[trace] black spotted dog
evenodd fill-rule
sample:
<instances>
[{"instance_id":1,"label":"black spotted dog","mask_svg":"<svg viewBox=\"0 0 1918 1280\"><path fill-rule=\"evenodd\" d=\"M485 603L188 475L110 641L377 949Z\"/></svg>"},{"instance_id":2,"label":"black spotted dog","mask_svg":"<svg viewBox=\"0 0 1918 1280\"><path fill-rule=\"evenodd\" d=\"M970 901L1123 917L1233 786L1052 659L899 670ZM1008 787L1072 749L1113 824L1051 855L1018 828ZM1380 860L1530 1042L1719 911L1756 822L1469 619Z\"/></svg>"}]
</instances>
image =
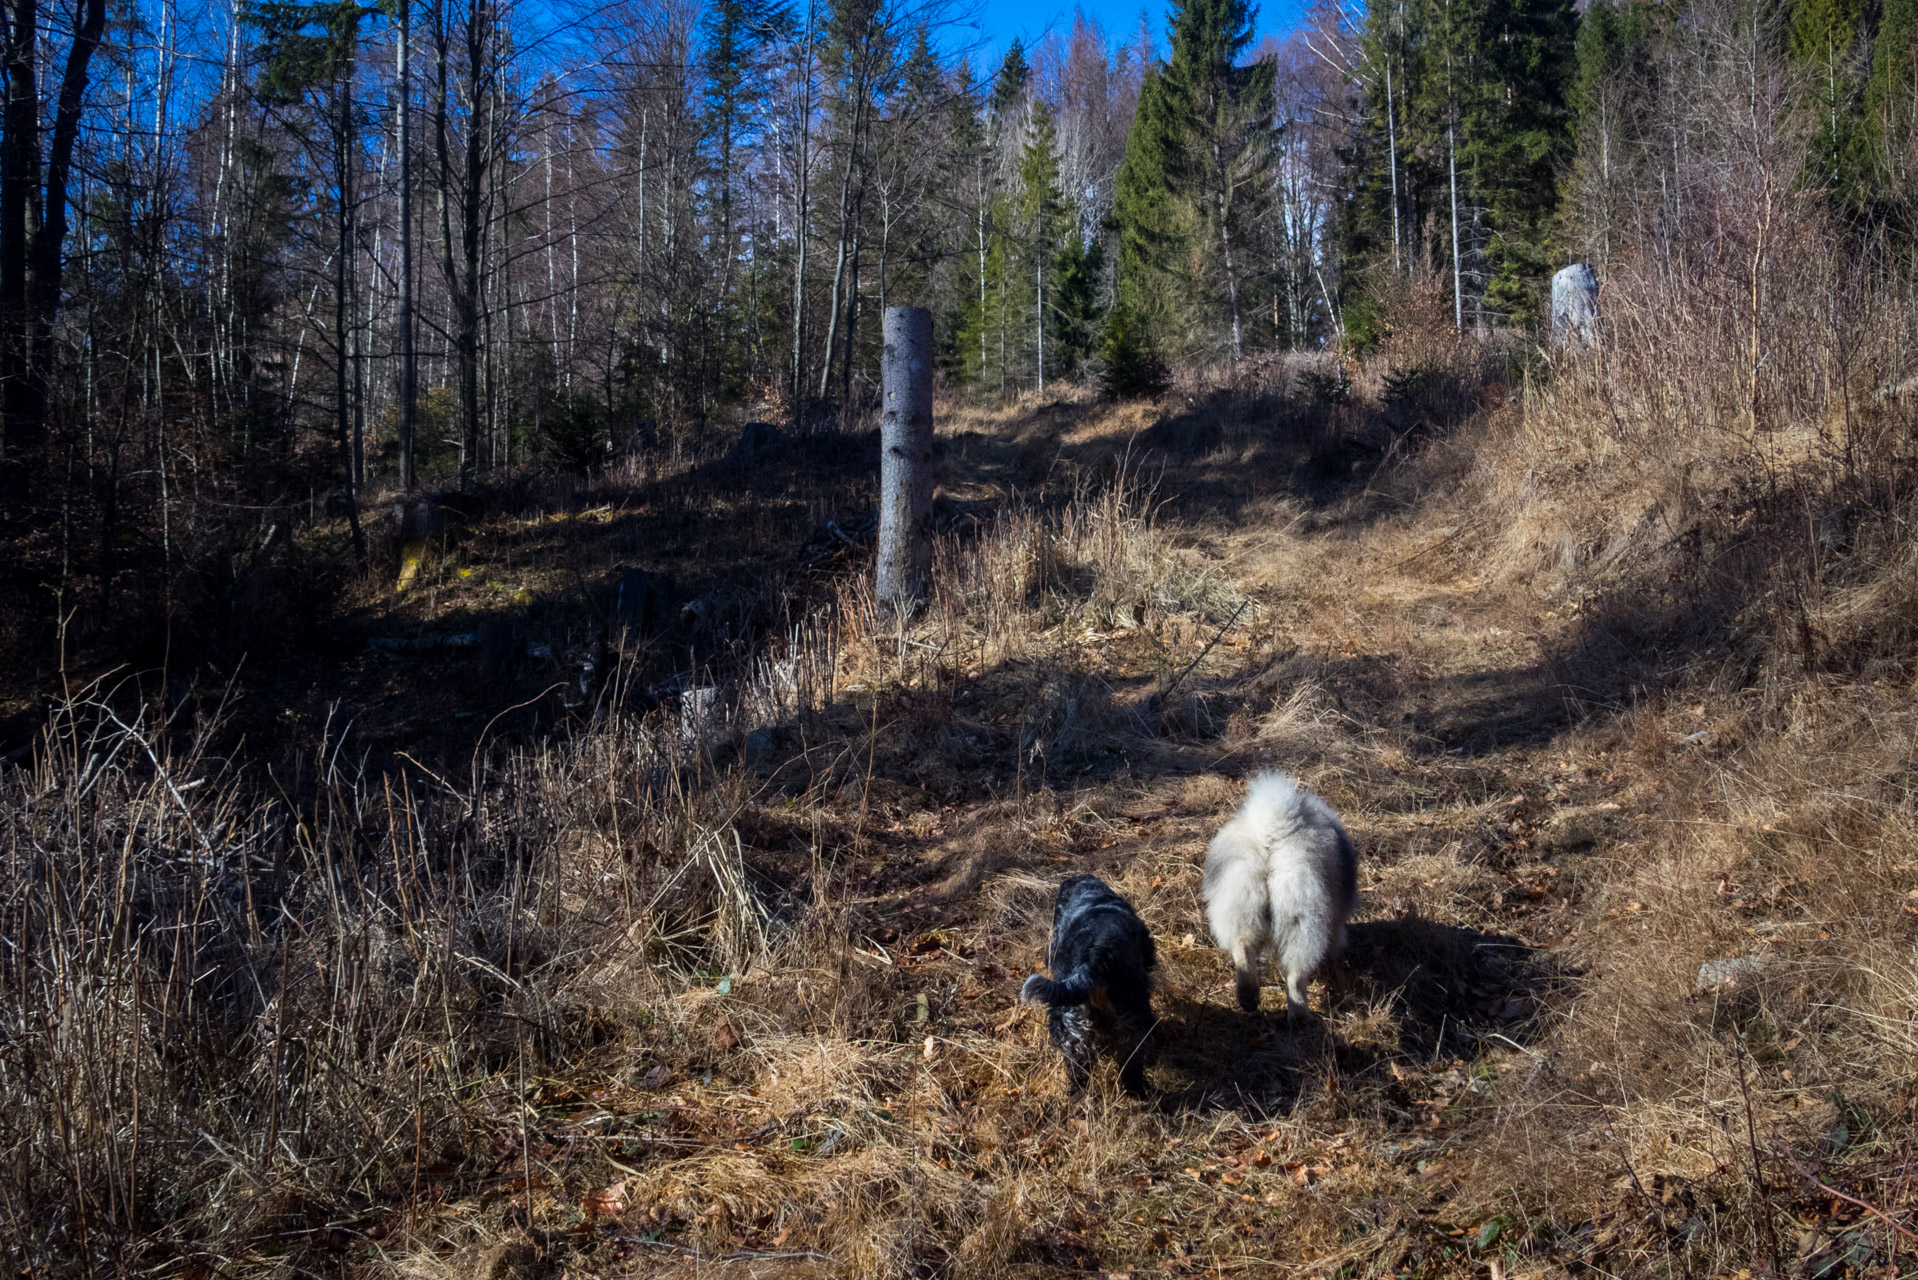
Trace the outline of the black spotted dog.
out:
<instances>
[{"instance_id":1,"label":"black spotted dog","mask_svg":"<svg viewBox=\"0 0 1918 1280\"><path fill-rule=\"evenodd\" d=\"M1101 1046L1120 1060L1120 1082L1130 1094L1143 1095L1147 1041L1153 1026L1150 983L1157 956L1152 937L1128 901L1094 875L1079 875L1066 880L1058 889L1048 959L1054 978L1032 975L1021 988L1020 1001L1038 1001L1048 1006L1049 1037L1065 1058L1071 1092L1076 1095L1084 1089Z\"/></svg>"}]
</instances>

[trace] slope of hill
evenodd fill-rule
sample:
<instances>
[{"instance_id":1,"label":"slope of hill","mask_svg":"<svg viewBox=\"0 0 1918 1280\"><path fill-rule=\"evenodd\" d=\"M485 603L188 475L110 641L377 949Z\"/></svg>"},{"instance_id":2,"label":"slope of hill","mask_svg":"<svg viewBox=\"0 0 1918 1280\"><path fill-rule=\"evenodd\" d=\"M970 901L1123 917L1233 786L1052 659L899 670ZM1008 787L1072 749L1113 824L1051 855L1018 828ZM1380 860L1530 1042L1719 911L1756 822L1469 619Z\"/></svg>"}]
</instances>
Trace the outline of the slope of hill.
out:
<instances>
[{"instance_id":1,"label":"slope of hill","mask_svg":"<svg viewBox=\"0 0 1918 1280\"><path fill-rule=\"evenodd\" d=\"M1918 925L1909 655L1859 639L1899 614L1905 558L1874 516L1852 518L1797 632L1765 612L1789 548L1728 494L1601 484L1626 464L1540 451L1537 414L1482 369L1441 390L1311 404L1284 367L1234 386L1117 407L1073 390L996 409L944 406L935 599L904 634L873 625L860 521L872 498L868 437L762 441L756 456L574 494L523 494L468 513L403 595L367 586L333 625L350 660L269 670L231 709L299 760L256 767L201 694L200 732L152 730L102 686L62 707L36 762L6 779L10 868L7 1086L9 1261L26 1275L138 1269L185 1275L1193 1275L1900 1274L1909 1265ZM1288 1031L1280 992L1242 1014L1197 900L1203 848L1259 767L1293 770L1342 811L1363 855L1348 982L1316 993L1317 1024ZM1135 901L1162 948L1152 1101L1127 1100L1107 1071L1076 1101L1018 985L1042 960L1056 882L1096 871ZM1541 480L1555 457L1585 484Z\"/></svg>"}]
</instances>

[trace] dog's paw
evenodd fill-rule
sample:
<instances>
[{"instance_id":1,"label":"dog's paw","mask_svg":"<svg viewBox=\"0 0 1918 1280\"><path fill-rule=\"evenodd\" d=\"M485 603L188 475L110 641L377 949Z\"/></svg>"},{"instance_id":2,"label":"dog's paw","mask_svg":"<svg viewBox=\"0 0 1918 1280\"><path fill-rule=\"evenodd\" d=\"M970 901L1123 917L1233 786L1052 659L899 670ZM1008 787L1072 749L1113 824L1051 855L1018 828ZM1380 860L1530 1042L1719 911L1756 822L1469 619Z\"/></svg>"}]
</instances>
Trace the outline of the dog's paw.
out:
<instances>
[{"instance_id":1,"label":"dog's paw","mask_svg":"<svg viewBox=\"0 0 1918 1280\"><path fill-rule=\"evenodd\" d=\"M1039 993L1045 988L1046 980L1041 975L1033 974L1026 979L1020 990L1019 999L1020 1003L1026 1003L1033 1002L1039 999Z\"/></svg>"}]
</instances>

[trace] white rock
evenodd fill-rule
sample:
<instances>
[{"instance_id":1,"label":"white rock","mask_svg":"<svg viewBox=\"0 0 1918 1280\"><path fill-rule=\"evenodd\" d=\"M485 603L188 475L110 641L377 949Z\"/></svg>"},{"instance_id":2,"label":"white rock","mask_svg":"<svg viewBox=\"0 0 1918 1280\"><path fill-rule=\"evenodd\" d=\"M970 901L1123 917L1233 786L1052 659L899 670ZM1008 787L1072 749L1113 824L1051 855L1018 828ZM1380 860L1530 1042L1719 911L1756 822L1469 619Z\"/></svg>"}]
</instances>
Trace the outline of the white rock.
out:
<instances>
[{"instance_id":1,"label":"white rock","mask_svg":"<svg viewBox=\"0 0 1918 1280\"><path fill-rule=\"evenodd\" d=\"M1591 345L1597 341L1599 316L1598 282L1591 264L1579 263L1563 268L1553 276L1550 313L1550 341L1553 348L1571 345Z\"/></svg>"}]
</instances>

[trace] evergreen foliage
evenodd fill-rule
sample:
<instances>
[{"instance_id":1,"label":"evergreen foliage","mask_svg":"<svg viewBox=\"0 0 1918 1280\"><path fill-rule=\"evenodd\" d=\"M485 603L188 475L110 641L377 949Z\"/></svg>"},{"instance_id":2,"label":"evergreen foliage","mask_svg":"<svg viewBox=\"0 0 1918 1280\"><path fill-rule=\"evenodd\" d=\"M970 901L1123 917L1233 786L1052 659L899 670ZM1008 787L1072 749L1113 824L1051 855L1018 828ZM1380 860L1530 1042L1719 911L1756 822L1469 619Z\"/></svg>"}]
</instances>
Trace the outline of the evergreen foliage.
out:
<instances>
[{"instance_id":1,"label":"evergreen foliage","mask_svg":"<svg viewBox=\"0 0 1918 1280\"><path fill-rule=\"evenodd\" d=\"M1346 288L1362 291L1366 278L1393 263L1390 153L1381 136L1388 109L1396 127L1402 271L1452 276L1456 259L1459 312L1468 324L1535 323L1551 265L1549 246L1557 221L1559 177L1574 151L1574 111L1568 100L1576 68L1579 21L1572 0L1407 0L1396 7L1374 9L1358 38L1365 66L1374 70L1364 85L1368 129L1349 153L1347 185L1365 197L1349 201L1339 239L1346 252ZM1396 96L1388 104L1383 67L1393 67Z\"/></svg>"},{"instance_id":2,"label":"evergreen foliage","mask_svg":"<svg viewBox=\"0 0 1918 1280\"><path fill-rule=\"evenodd\" d=\"M1095 351L1101 336L1100 294L1105 264L1104 241L1069 232L1054 260L1055 283L1049 285L1047 353L1048 368L1065 377L1075 374Z\"/></svg>"},{"instance_id":3,"label":"evergreen foliage","mask_svg":"<svg viewBox=\"0 0 1918 1280\"><path fill-rule=\"evenodd\" d=\"M1079 234L1080 217L1061 187L1059 144L1050 107L1023 89L1027 72L1016 41L1001 69L983 124L975 124L972 138L996 131L1011 162L979 216L979 247L983 248L977 291L963 306L957 356L963 375L976 386L1001 392L1039 385L1077 368L1087 354L1096 328L1103 250ZM1013 119L1023 121L1015 133Z\"/></svg>"},{"instance_id":4,"label":"evergreen foliage","mask_svg":"<svg viewBox=\"0 0 1918 1280\"><path fill-rule=\"evenodd\" d=\"M1914 176L1912 161L1914 66L1918 61L1918 0L1882 0L1877 29L1871 36L1870 73L1863 93L1862 144L1867 150L1876 194L1890 217L1902 217L1906 235L1913 233L1909 213L1910 184Z\"/></svg>"},{"instance_id":5,"label":"evergreen foliage","mask_svg":"<svg viewBox=\"0 0 1918 1280\"><path fill-rule=\"evenodd\" d=\"M1159 394L1168 383L1168 370L1145 324L1128 305L1121 303L1111 310L1106 318L1100 351L1100 386L1105 395L1116 399L1140 398Z\"/></svg>"},{"instance_id":6,"label":"evergreen foliage","mask_svg":"<svg viewBox=\"0 0 1918 1280\"><path fill-rule=\"evenodd\" d=\"M1789 74L1789 128L1768 137L1802 139L1803 170L1796 180L1801 191L1819 196L1844 226L1861 235L1891 230L1902 243L1911 238L1910 166L1912 70L1918 36L1918 5L1908 0L1795 0L1776 11L1738 11L1723 18L1751 42L1735 55L1749 79L1751 58L1782 60L1771 75ZM1644 184L1671 180L1671 118L1697 107L1668 97L1669 64L1714 56L1687 14L1648 0L1594 0L1581 22L1568 101L1576 116L1576 149L1565 228L1571 245L1602 262L1609 257L1612 233Z\"/></svg>"},{"instance_id":7,"label":"evergreen foliage","mask_svg":"<svg viewBox=\"0 0 1918 1280\"><path fill-rule=\"evenodd\" d=\"M1174 301L1165 281L1174 273L1178 250L1190 240L1173 196L1172 155L1183 140L1162 68L1148 68L1142 82L1136 112L1116 178L1114 216L1119 232L1119 294L1121 303L1138 322L1155 327L1167 326Z\"/></svg>"},{"instance_id":8,"label":"evergreen foliage","mask_svg":"<svg viewBox=\"0 0 1918 1280\"><path fill-rule=\"evenodd\" d=\"M1276 132L1273 95L1274 66L1268 58L1239 62L1251 41L1254 12L1243 0L1183 0L1170 12L1170 54L1164 65L1148 73L1119 175L1115 213L1121 229L1121 279L1124 299L1141 321L1195 352L1221 348L1235 361L1243 352L1245 317L1258 310L1258 295L1271 286L1256 268Z\"/></svg>"},{"instance_id":9,"label":"evergreen foliage","mask_svg":"<svg viewBox=\"0 0 1918 1280\"><path fill-rule=\"evenodd\" d=\"M299 103L313 90L350 78L358 46L361 20L377 11L350 0L320 0L316 3L299 3L292 0L262 0L242 10L242 20L259 33L261 69L254 91L264 106L285 107Z\"/></svg>"},{"instance_id":10,"label":"evergreen foliage","mask_svg":"<svg viewBox=\"0 0 1918 1280\"><path fill-rule=\"evenodd\" d=\"M1014 37L996 75L988 106L988 121L993 137L998 137L1008 119L1013 115L1025 92L1029 75L1023 43L1018 37Z\"/></svg>"},{"instance_id":11,"label":"evergreen foliage","mask_svg":"<svg viewBox=\"0 0 1918 1280\"><path fill-rule=\"evenodd\" d=\"M1854 210L1865 197L1870 180L1861 100L1869 67L1861 34L1866 11L1862 0L1795 0L1790 11L1789 41L1791 54L1805 79L1808 111L1816 122L1808 164L1808 182L1825 191L1835 207Z\"/></svg>"}]
</instances>

